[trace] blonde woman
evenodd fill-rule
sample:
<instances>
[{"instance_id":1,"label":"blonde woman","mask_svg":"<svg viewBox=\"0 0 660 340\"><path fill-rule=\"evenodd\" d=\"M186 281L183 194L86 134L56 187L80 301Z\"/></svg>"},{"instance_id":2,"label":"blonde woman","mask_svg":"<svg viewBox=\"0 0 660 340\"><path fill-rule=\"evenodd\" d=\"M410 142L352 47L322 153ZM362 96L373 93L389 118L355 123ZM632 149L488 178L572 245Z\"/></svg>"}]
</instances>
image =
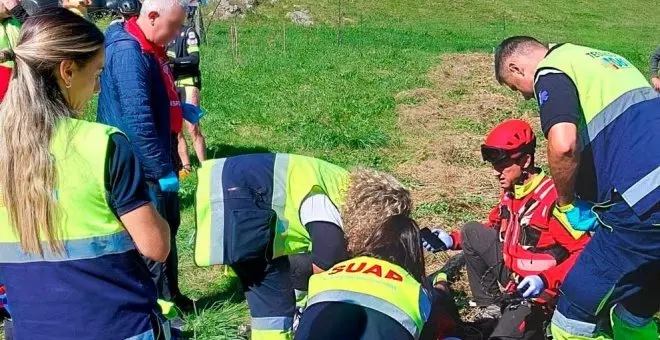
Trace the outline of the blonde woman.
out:
<instances>
[{"instance_id":1,"label":"blonde woman","mask_svg":"<svg viewBox=\"0 0 660 340\"><path fill-rule=\"evenodd\" d=\"M195 253L196 263L201 266L227 263L242 281L252 318L252 339L290 339L296 300L294 289L304 291L312 272L322 272L348 257L344 231L350 234L353 227L360 230L358 237L369 234L368 227L375 229L391 215L409 215L412 203L409 192L391 176L370 170L347 171L342 168L318 159L290 154L255 154L205 161L198 173L199 182L196 200L197 226ZM295 271L300 282L291 282L290 270ZM311 252L311 260L302 254Z\"/></svg>"},{"instance_id":2,"label":"blonde woman","mask_svg":"<svg viewBox=\"0 0 660 340\"><path fill-rule=\"evenodd\" d=\"M14 336L18 339L157 339L163 335L156 299L156 289L138 252L156 261L164 261L169 254L169 228L150 202L137 159L133 155L127 139L117 130L104 125L80 121L82 111L93 94L99 90L98 79L104 64L104 37L97 27L65 9L55 8L41 11L26 21L13 51L0 50L0 61L14 60L15 66L7 95L0 108L0 275L5 283L14 323Z\"/></svg>"}]
</instances>

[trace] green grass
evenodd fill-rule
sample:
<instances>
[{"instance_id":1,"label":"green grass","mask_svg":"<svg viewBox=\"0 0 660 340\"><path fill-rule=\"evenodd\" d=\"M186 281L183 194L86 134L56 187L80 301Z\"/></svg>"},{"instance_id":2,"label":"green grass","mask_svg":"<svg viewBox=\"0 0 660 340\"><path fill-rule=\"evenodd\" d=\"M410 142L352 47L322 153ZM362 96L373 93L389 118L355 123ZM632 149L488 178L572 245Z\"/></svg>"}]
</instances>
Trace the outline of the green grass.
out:
<instances>
[{"instance_id":1,"label":"green grass","mask_svg":"<svg viewBox=\"0 0 660 340\"><path fill-rule=\"evenodd\" d=\"M519 34L532 35L549 42L568 41L614 51L626 56L646 74L648 56L658 42L660 9L647 1L633 0L625 2L585 1L491 1L343 0L345 24L341 44L337 43L337 1L319 0L282 0L274 5L264 5L245 19L235 21L238 28L238 51L233 50L229 37L231 21L212 23L209 32L209 45L202 48L204 86L202 104L208 114L202 121L211 156L219 157L241 153L270 151L302 153L326 159L344 166L366 165L388 170L406 157L394 152L402 141L396 125L395 96L399 91L428 85L425 77L430 68L436 65L441 52L490 51L505 37ZM194 178L182 183L183 218L178 240L180 246L182 290L201 302L197 312L187 316L189 332L199 339L235 339L238 325L247 322L247 308L234 284L228 282L219 269L197 268L192 264L193 202ZM417 214L444 214L457 221L483 217L474 215L469 204L484 204L475 198L476 202L444 200L420 205ZM301 5L310 10L315 24L313 28L299 28L286 21L285 15L294 5ZM456 120L453 126L459 130L484 133L488 126L466 120ZM465 90L457 89L450 93L453 100L460 101ZM517 108L521 112L534 107L533 102Z\"/></svg>"}]
</instances>

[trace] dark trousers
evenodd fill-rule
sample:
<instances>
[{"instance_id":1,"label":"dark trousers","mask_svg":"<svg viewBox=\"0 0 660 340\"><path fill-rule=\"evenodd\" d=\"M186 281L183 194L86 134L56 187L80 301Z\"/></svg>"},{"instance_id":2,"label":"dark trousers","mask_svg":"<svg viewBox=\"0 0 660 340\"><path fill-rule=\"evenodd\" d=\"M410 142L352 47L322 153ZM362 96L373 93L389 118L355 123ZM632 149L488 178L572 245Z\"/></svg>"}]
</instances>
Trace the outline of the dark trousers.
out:
<instances>
[{"instance_id":1,"label":"dark trousers","mask_svg":"<svg viewBox=\"0 0 660 340\"><path fill-rule=\"evenodd\" d=\"M290 275L290 266L288 257L284 256L269 261L262 259L255 259L230 265L242 283L252 319L252 336L261 336L263 331L272 331L289 332L292 326L295 307L295 297Z\"/></svg>"},{"instance_id":2,"label":"dark trousers","mask_svg":"<svg viewBox=\"0 0 660 340\"><path fill-rule=\"evenodd\" d=\"M469 282L475 303L479 306L485 306L500 303L502 294L499 285L505 286L510 280L511 272L504 266L502 244L499 240L498 231L493 228L489 228L477 222L468 222L463 227L461 231L463 250L467 268Z\"/></svg>"},{"instance_id":3,"label":"dark trousers","mask_svg":"<svg viewBox=\"0 0 660 340\"><path fill-rule=\"evenodd\" d=\"M548 317L541 308L528 302L511 304L503 300L503 295L499 287L504 287L509 283L511 276L511 271L504 266L502 244L499 239L499 231L475 222L469 222L462 227L461 234L463 245L463 250L467 268L469 282L475 303L479 306L485 306L494 304L503 307L502 317L496 325L490 339L544 339L544 324Z\"/></svg>"},{"instance_id":4,"label":"dark trousers","mask_svg":"<svg viewBox=\"0 0 660 340\"><path fill-rule=\"evenodd\" d=\"M180 294L178 283L178 253L176 243L176 237L180 223L180 204L178 194L174 192L162 192L157 182L147 181L148 185L153 195L158 212L169 224L171 236L171 248L170 253L165 263L159 263L146 258L144 259L151 273L159 293L159 298L170 300L172 297Z\"/></svg>"},{"instance_id":5,"label":"dark trousers","mask_svg":"<svg viewBox=\"0 0 660 340\"><path fill-rule=\"evenodd\" d=\"M265 154L258 157L230 157L224 164L222 178L222 198L224 243L222 251L224 263L230 265L242 283L252 319L252 339L275 338L279 339L290 336L296 303L292 281L289 258L285 256L273 257L273 243L278 222L276 212L272 209L274 192L273 170L275 162L275 154ZM301 272L302 277L307 276Z\"/></svg>"},{"instance_id":6,"label":"dark trousers","mask_svg":"<svg viewBox=\"0 0 660 340\"><path fill-rule=\"evenodd\" d=\"M660 204L643 216L638 216L626 202L618 198L612 204L594 208L600 219L601 225L596 231L562 284L561 293L553 321L557 327L567 330L573 325L588 324L609 324L610 308L620 303L635 316L642 318L651 318L660 308L660 296L658 289L660 282ZM560 321L558 315L562 315L564 320Z\"/></svg>"}]
</instances>

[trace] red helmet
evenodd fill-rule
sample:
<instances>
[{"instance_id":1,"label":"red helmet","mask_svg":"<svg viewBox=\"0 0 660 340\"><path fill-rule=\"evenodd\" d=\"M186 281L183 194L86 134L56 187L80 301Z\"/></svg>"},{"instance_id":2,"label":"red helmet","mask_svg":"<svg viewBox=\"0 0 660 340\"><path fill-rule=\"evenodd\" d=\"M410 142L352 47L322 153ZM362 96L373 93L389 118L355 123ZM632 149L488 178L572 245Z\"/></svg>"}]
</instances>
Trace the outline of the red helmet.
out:
<instances>
[{"instance_id":1,"label":"red helmet","mask_svg":"<svg viewBox=\"0 0 660 340\"><path fill-rule=\"evenodd\" d=\"M536 137L531 127L527 122L517 119L513 119L502 122L498 125L490 132L481 148L483 160L493 163L501 161L507 158L515 159L524 154L533 154L536 147Z\"/></svg>"}]
</instances>

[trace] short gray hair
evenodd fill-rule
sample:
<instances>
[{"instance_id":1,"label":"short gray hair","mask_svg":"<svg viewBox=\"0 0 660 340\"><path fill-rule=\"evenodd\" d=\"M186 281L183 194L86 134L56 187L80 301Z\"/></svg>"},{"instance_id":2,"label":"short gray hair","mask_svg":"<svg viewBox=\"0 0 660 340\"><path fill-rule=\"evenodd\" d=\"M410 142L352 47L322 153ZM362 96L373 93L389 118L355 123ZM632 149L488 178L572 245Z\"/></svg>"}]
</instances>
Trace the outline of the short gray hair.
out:
<instances>
[{"instance_id":1,"label":"short gray hair","mask_svg":"<svg viewBox=\"0 0 660 340\"><path fill-rule=\"evenodd\" d=\"M188 6L189 0L143 0L140 15L148 15L149 12L165 13L169 11L176 6L180 6L180 7L184 8Z\"/></svg>"}]
</instances>

